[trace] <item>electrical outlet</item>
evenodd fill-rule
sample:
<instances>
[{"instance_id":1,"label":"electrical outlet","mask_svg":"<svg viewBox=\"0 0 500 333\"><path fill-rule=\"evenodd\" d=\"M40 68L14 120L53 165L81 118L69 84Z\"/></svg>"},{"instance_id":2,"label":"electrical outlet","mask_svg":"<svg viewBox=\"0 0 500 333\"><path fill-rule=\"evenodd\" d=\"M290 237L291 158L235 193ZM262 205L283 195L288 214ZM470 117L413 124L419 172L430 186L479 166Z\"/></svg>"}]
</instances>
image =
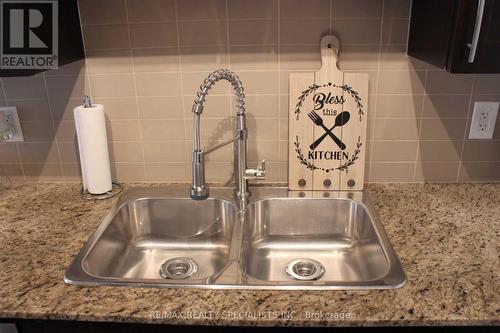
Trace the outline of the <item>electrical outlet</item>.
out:
<instances>
[{"instance_id":1,"label":"electrical outlet","mask_svg":"<svg viewBox=\"0 0 500 333\"><path fill-rule=\"evenodd\" d=\"M500 102L475 102L474 107L471 124L469 135L469 139L492 139L496 123L497 116Z\"/></svg>"},{"instance_id":2,"label":"electrical outlet","mask_svg":"<svg viewBox=\"0 0 500 333\"><path fill-rule=\"evenodd\" d=\"M1 117L0 118L3 122L4 120L4 124L0 124L0 127L4 127L1 125L5 125L11 128L12 130L10 139L2 140L0 142L15 142L24 141L24 137L22 131L18 115L17 108L15 107L0 107L0 113Z\"/></svg>"}]
</instances>

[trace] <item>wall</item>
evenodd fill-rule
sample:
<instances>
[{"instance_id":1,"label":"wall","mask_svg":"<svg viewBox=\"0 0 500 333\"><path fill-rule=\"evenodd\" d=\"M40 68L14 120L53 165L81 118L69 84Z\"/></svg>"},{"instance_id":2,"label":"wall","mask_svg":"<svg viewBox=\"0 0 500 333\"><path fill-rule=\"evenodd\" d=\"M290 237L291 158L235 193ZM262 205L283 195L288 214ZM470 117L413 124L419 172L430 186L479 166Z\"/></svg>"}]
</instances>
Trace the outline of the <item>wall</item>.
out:
<instances>
[{"instance_id":1,"label":"wall","mask_svg":"<svg viewBox=\"0 0 500 333\"><path fill-rule=\"evenodd\" d=\"M80 0L80 6L87 60L29 78L1 78L0 103L18 106L26 141L22 144L0 144L0 174L14 181L76 181L80 179L72 110L84 93L91 94L96 103L105 103L113 173L120 181L190 181L190 152L192 148L192 114L190 110L196 90L209 71L219 68L230 68L240 75L246 89L249 133L249 160L253 163L265 158L268 162L268 182L287 182L288 76L290 72L314 70L320 66L318 43L322 34L333 32L339 36L341 43L341 70L369 72L370 79L367 180L371 182L417 182L500 181L500 127L493 141L466 140L472 104L476 100L500 100L500 75L452 75L405 56L410 0ZM210 93L203 116L202 135L205 147L230 137L232 130L232 99L228 85L220 84ZM206 177L213 182L228 182L232 175L231 145L209 156Z\"/></svg>"}]
</instances>

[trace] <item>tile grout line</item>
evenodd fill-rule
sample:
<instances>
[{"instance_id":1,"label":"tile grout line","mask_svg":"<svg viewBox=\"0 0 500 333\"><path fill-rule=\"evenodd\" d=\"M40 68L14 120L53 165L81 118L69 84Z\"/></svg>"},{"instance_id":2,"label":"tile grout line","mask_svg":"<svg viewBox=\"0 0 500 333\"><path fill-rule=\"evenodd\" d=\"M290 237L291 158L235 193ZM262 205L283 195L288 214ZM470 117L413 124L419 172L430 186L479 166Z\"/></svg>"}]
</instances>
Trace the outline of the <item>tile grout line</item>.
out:
<instances>
[{"instance_id":1,"label":"tile grout line","mask_svg":"<svg viewBox=\"0 0 500 333\"><path fill-rule=\"evenodd\" d=\"M171 46L168 45L164 46L150 46L132 47L128 48L120 47L94 48L90 48L87 50L93 52L108 51L122 51L130 49L135 50L147 50L170 49L176 49L178 46ZM264 43L230 43L229 46L242 48L249 47L276 46L276 43L262 42ZM201 49L208 48L223 47L227 45L223 44L201 44L184 44L183 47L192 48L197 48ZM371 46L375 47L379 45L379 43L344 43L343 46L350 46L367 47ZM297 46L308 46L313 47L317 46L317 44L305 42L299 43L282 43L283 46L288 46L292 47ZM396 43L382 43L383 46L406 46L406 44ZM387 71L417 71L420 69L387 69ZM72 74L58 74L61 76L67 76ZM437 69L431 69L431 71L440 71Z\"/></svg>"},{"instance_id":2,"label":"tile grout line","mask_svg":"<svg viewBox=\"0 0 500 333\"><path fill-rule=\"evenodd\" d=\"M190 149L189 145L190 141L188 139L188 127L189 123L186 116L186 107L184 87L183 76L183 68L182 55L180 41L180 31L178 15L178 0L174 0L175 20L176 32L177 44L177 48L179 71L179 80L181 99L181 104L183 117L184 131L184 137L185 143L184 148L185 152L184 156L188 155ZM189 163L189 160L185 162L185 163Z\"/></svg>"},{"instance_id":3,"label":"tile grout line","mask_svg":"<svg viewBox=\"0 0 500 333\"><path fill-rule=\"evenodd\" d=\"M93 99L93 90L92 85L91 78L88 67L88 59L87 57L88 51L85 44L84 31L81 17L81 13L79 9L82 38L82 43L84 54L84 65L85 63L84 71L84 90L88 84L88 96ZM78 142L77 141L77 147L76 151L77 155L77 161L75 162L79 169L81 173L81 177L82 187L83 189L83 174L81 164L81 160L79 163L80 154ZM76 119L68 119L66 120L62 117L60 121L60 125L64 121L72 122L76 126ZM78 7L80 2L77 1ZM78 137L77 140L78 141Z\"/></svg>"},{"instance_id":4,"label":"tile grout line","mask_svg":"<svg viewBox=\"0 0 500 333\"><path fill-rule=\"evenodd\" d=\"M84 70L85 82L88 84L90 97L91 95L92 97L92 87L90 79L90 74L88 69L87 62L88 51L85 44L84 31L83 27L84 25L82 22L81 13L80 8L79 1L77 1L78 10L79 14L80 25L82 37L82 44L84 55L84 63L85 65ZM72 97L68 98L71 99L71 98Z\"/></svg>"},{"instance_id":5,"label":"tile grout line","mask_svg":"<svg viewBox=\"0 0 500 333\"><path fill-rule=\"evenodd\" d=\"M134 88L134 92L135 96L134 97L137 115L138 119L137 118L138 126L139 138L141 142L141 151L143 167L143 176L144 182L146 179L146 169L144 147L144 143L141 122L140 112L138 100L137 86L135 69L134 58L132 47L132 43L130 27L129 16L128 4L126 0L123 0L123 4L125 7L125 11L127 26L127 34L130 50L129 48L129 53L132 72L132 80ZM118 176L115 174L116 178Z\"/></svg>"},{"instance_id":6,"label":"tile grout line","mask_svg":"<svg viewBox=\"0 0 500 333\"><path fill-rule=\"evenodd\" d=\"M190 166L192 164L189 162L176 161L166 160L160 160L156 161L152 161L148 163L155 164L185 164ZM206 164L221 164L228 165L228 162L223 160L217 160L215 161L207 161ZM113 162L116 164L141 164L141 161L122 161L120 162ZM65 165L70 165L77 163L73 161L61 162ZM30 165L37 165L41 162L25 162L25 164ZM269 163L272 164L277 164L280 162L276 160L270 160ZM19 164L14 162L7 162L1 164L14 165ZM58 165L58 162L44 162L47 164L54 165ZM492 161L477 161L477 163L489 163ZM437 161L434 163L448 163L448 161ZM258 160L251 159L248 161L258 163ZM408 162L402 161L396 161L393 163L406 163ZM384 162L374 162L377 163L386 163Z\"/></svg>"},{"instance_id":7,"label":"tile grout line","mask_svg":"<svg viewBox=\"0 0 500 333\"><path fill-rule=\"evenodd\" d=\"M337 61L334 65L338 71L342 73L341 78L342 76L342 85L346 84L344 72L343 73L339 65L340 63L340 57L342 53L342 46L338 34L334 36L338 39ZM330 8L329 13L329 34L334 35L333 30L335 25L334 24L334 0L330 0L329 5ZM334 176L334 183L339 183L339 191L343 180L343 175L340 169L338 175ZM320 40L319 51L320 61L321 65L320 70L324 66L323 59L321 52L321 42ZM345 131L342 126L340 129L340 137L342 141L344 138ZM316 172L312 172L312 182L313 184L317 182ZM344 112L344 106L343 103L339 111L340 113ZM314 138L317 132L316 127L313 128ZM341 95L343 99L346 93L343 89ZM343 158L338 161L339 167L343 162ZM316 82L316 71L313 71L315 80ZM345 178L348 177L346 172ZM366 168L366 162L364 166Z\"/></svg>"},{"instance_id":8,"label":"tile grout line","mask_svg":"<svg viewBox=\"0 0 500 333\"><path fill-rule=\"evenodd\" d=\"M408 19L407 35L407 40L409 40L410 26L411 24L412 0L410 0L409 6ZM407 42L405 46L405 54L408 59L408 47L409 43ZM428 69L428 64L427 67Z\"/></svg>"},{"instance_id":9,"label":"tile grout line","mask_svg":"<svg viewBox=\"0 0 500 333\"><path fill-rule=\"evenodd\" d=\"M369 140L370 142L381 143L396 143L394 142L403 143L415 143L419 140L409 139L383 139L379 140ZM158 142L156 143L164 142L168 143L191 142L192 144L192 140L188 139L187 140L179 139L153 139L151 140L144 140L144 142ZM264 138L266 139L249 139L249 142L284 142L289 140L284 139L280 140L276 139ZM425 142L460 142L464 140L460 139L454 140L440 139L434 139L430 140L425 140ZM139 143L142 141L136 140L114 140L109 142L118 143ZM474 140L480 142L484 141L496 143L500 143L500 139L496 139L492 140ZM41 141L27 142L30 143L50 143L53 141ZM71 141L61 140L59 143L74 143ZM209 140L201 140L202 143L207 143ZM500 162L500 160L490 160L493 162ZM457 162L460 160L451 160ZM430 160L425 162L430 162L434 160ZM16 162L8 162L11 163L18 163ZM273 119L276 120L277 118Z\"/></svg>"},{"instance_id":10,"label":"tile grout line","mask_svg":"<svg viewBox=\"0 0 500 333\"><path fill-rule=\"evenodd\" d=\"M109 76L122 76L131 75L133 72L101 72L99 73L89 73L84 75L90 77ZM249 73L271 72L278 72L278 68L262 68L256 69L242 68L237 71ZM134 73L143 75L150 74L148 75L157 74L180 74L182 71L155 70L157 71L137 71ZM383 69L384 72L411 72L409 73L418 72L423 72L426 70L418 69ZM376 72L377 69L368 67L364 68L360 67L355 69L347 69L343 72L356 73L361 70L371 72ZM276 48L276 43L274 44L263 44L248 46L243 46L248 48L269 47ZM181 73L197 74L202 73L208 73L211 71L205 70L186 70ZM49 75L47 76L53 78L64 77L72 77L77 75L75 74L59 74L55 75ZM317 47L317 45L295 45L281 44L281 46L288 47ZM406 93L381 93L381 95L419 95L419 93L410 94ZM296 69L297 72L310 72L314 68L309 68L307 69ZM444 94L434 93L431 95L470 95L468 94L462 94L458 93L452 94ZM152 48L142 48L140 49L134 48L131 50L159 50ZM227 46L222 45L215 46L212 48L222 48ZM112 49L102 49L101 51L117 51ZM495 96L498 94L483 94L480 95L491 95ZM242 47L239 45L230 45L233 47ZM213 47L199 47L202 48L210 49ZM343 46L354 46L347 44L343 44ZM386 45L382 44L382 46L394 46L392 45ZM186 48L196 48L190 46ZM437 72L439 71L429 70L433 72ZM124 51L121 48L120 51Z\"/></svg>"},{"instance_id":11,"label":"tile grout line","mask_svg":"<svg viewBox=\"0 0 500 333\"><path fill-rule=\"evenodd\" d=\"M456 179L455 181L458 182L463 162L462 160L466 141L468 128L469 127L472 120L471 118L472 106L472 98L474 90L475 83L477 75L475 74L474 73L472 80L472 81L469 98L467 117L465 128L465 132L463 136L459 162Z\"/></svg>"},{"instance_id":12,"label":"tile grout line","mask_svg":"<svg viewBox=\"0 0 500 333\"><path fill-rule=\"evenodd\" d=\"M15 144L19 164L21 169L23 181L26 181L26 178L20 152L18 144L18 142L13 143ZM6 104L6 106L9 106L8 100L6 94L4 86L3 78L0 77L0 86L4 100Z\"/></svg>"},{"instance_id":13,"label":"tile grout line","mask_svg":"<svg viewBox=\"0 0 500 333\"><path fill-rule=\"evenodd\" d=\"M329 3L329 33L332 33L333 35L333 0L330 0Z\"/></svg>"},{"instance_id":14,"label":"tile grout line","mask_svg":"<svg viewBox=\"0 0 500 333\"><path fill-rule=\"evenodd\" d=\"M373 96L382 96L386 97L393 96L401 96L399 97L408 96L434 96L455 97L455 96L468 98L470 94L426 94L422 93L414 94L378 94L374 93L368 95ZM254 96L258 97L265 96L288 96L288 94L282 93L247 93L246 96ZM160 98L158 97L168 98L181 97L180 93L175 95L148 95L140 96L138 97L153 98ZM46 101L42 98L11 98L10 101L15 101L19 102L28 101ZM427 116L421 118L448 119L466 119L466 116L458 117L454 117L446 116L448 117ZM117 99L134 97L131 95L129 96L99 96L99 99ZM403 116L401 117L389 116L376 117L379 118L396 119L415 118L419 118L415 116ZM497 97L499 94L473 94L482 97ZM230 94L215 93L215 94L210 95L218 97L230 96ZM196 94L185 94L184 97L196 97ZM69 100L81 100L80 98L70 97ZM48 76L48 78L54 78L57 76ZM79 75L71 75L72 78ZM123 119L135 119L133 118L121 118ZM86 81L89 86L90 86L90 82ZM38 121L36 120L27 120L30 121ZM163 119L170 119L168 118L160 118ZM115 120L119 120L119 118L114 119ZM243 72L240 69L239 72Z\"/></svg>"},{"instance_id":15,"label":"tile grout line","mask_svg":"<svg viewBox=\"0 0 500 333\"><path fill-rule=\"evenodd\" d=\"M229 16L229 6L228 1L231 1L229 0L225 0L226 20L225 19L226 27L226 45L225 45L227 53L227 59L228 67L231 71L231 61L230 42L230 35Z\"/></svg>"},{"instance_id":16,"label":"tile grout line","mask_svg":"<svg viewBox=\"0 0 500 333\"><path fill-rule=\"evenodd\" d=\"M418 119L421 121L418 125L418 131L416 152L415 156L413 173L412 180L415 181L417 171L418 159L418 158L420 154L420 147L421 135L423 124L422 117L425 105L425 100L426 102L425 94L422 98L422 104L420 110ZM428 69L429 65L427 65L426 68L424 79L424 92L427 87L428 73L430 72L426 69Z\"/></svg>"},{"instance_id":17,"label":"tile grout line","mask_svg":"<svg viewBox=\"0 0 500 333\"><path fill-rule=\"evenodd\" d=\"M230 36L229 15L229 5L228 1L231 1L229 0L225 0L226 20L225 19L226 27L225 26L226 30L225 29L226 35L226 46L227 62L227 66L229 70L232 70L231 63L230 41ZM232 114L233 102L232 98L231 89L233 87L229 87L230 91L229 92L229 119L231 119Z\"/></svg>"},{"instance_id":18,"label":"tile grout line","mask_svg":"<svg viewBox=\"0 0 500 333\"><path fill-rule=\"evenodd\" d=\"M178 21L182 23L195 23L218 22L222 22L226 20L222 18L196 18L194 19L179 19ZM303 20L314 21L327 21L329 17L323 16L315 16L302 18L298 17L290 16L283 19L287 21L299 21ZM257 16L253 17L249 17L231 18L230 21L238 22L255 21L271 21L275 18L267 17L262 17ZM138 21L130 22L130 25L141 25L160 24L175 23L175 20L170 20L166 19L164 20ZM379 18L373 17L338 17L335 19L342 21L351 21L355 20L362 21L375 21ZM81 25L84 27L94 27L117 26L125 25L125 23L86 23ZM409 21L409 17L387 17L388 20L397 21Z\"/></svg>"},{"instance_id":19,"label":"tile grout line","mask_svg":"<svg viewBox=\"0 0 500 333\"><path fill-rule=\"evenodd\" d=\"M62 165L61 155L60 150L58 139L56 135L56 131L54 117L51 102L50 104L50 99L48 91L48 88L46 80L46 76L44 72L43 71L42 75L44 86L45 93L48 107L51 119L51 124L54 138L54 142L56 146L57 153L59 162L59 167L61 174L62 181L65 182L65 178L64 171ZM79 78L79 76L76 77Z\"/></svg>"},{"instance_id":20,"label":"tile grout line","mask_svg":"<svg viewBox=\"0 0 500 333\"><path fill-rule=\"evenodd\" d=\"M227 60L228 68L233 71L231 64L231 53L230 46L239 46L237 45L231 45L230 40L231 33L230 26L229 22L231 21L229 17L229 0L225 0L226 20L225 18L226 26L226 40L227 56ZM232 119L233 114L234 100L233 101L234 96L231 92L233 87L229 86L230 91L229 96L229 119L233 120ZM229 183L233 180L236 184L236 176L234 173L234 165L236 162L234 152L231 156L232 161L229 161L233 167L231 173L231 178L225 181L224 183ZM236 128L236 124L231 122L233 130L237 129ZM245 70L237 70L241 72ZM249 110L245 110L245 114ZM248 145L247 148L248 150Z\"/></svg>"},{"instance_id":21,"label":"tile grout line","mask_svg":"<svg viewBox=\"0 0 500 333\"><path fill-rule=\"evenodd\" d=\"M413 165L413 162L410 160L399 160L395 161L380 161L370 162L370 164L409 164ZM187 162L167 160L150 161L149 163L154 164L184 164L189 165L192 163ZM457 164L460 162L458 160L454 161L450 160L434 160L425 162L427 164ZM469 162L475 164L500 164L500 161L490 160L477 160ZM123 161L113 162L116 164L141 164L141 161L134 161ZM229 163L227 161L219 160L213 161L207 161L206 164L223 164L227 165ZM270 164L276 164L280 163L278 160L274 159L265 161ZM77 164L77 162L71 161L66 162L62 162L63 165L72 165ZM26 162L23 164L30 165L38 165L42 162ZM6 162L1 164L12 165L16 165L19 163L13 162ZM59 165L59 162L45 162L45 164L55 165ZM249 159L249 162L254 163L259 163L260 161L256 159ZM421 181L417 181L415 182L422 183Z\"/></svg>"},{"instance_id":22,"label":"tile grout line","mask_svg":"<svg viewBox=\"0 0 500 333\"><path fill-rule=\"evenodd\" d=\"M372 121L372 127L370 131L370 139L369 141L373 142L375 135L375 126L374 121L376 118L376 112L378 101L378 96L380 76L381 61L382 49L382 40L384 24L384 13L385 7L384 5L385 1L382 1L382 6L380 16L380 32L378 49L377 66L376 72L377 76L375 86L376 94L372 95L374 99L374 110L368 112L372 113L373 111L373 116L371 117ZM372 144L369 154L368 159L368 163L371 163L373 158L373 146ZM367 178L369 180L365 179L365 183L371 179L372 173L372 168L369 168ZM367 162L365 157L365 169L367 166ZM367 106L369 106L369 99L366 103ZM367 127L368 125L368 115L367 117ZM366 170L365 173L366 176Z\"/></svg>"},{"instance_id":23,"label":"tile grout line","mask_svg":"<svg viewBox=\"0 0 500 333\"><path fill-rule=\"evenodd\" d=\"M277 21L277 49L278 71L278 91L280 94L282 90L281 83L281 78L282 74L281 69L281 7L281 0L276 0L277 11L277 15L276 19ZM279 143L279 139L281 139L281 109L282 107L281 102L281 98L279 95L278 99L278 156L277 160L279 161L282 153L281 148L281 144ZM282 168L278 165L278 172L277 179L281 180L285 178L286 174L286 181L288 184L288 162L286 166L286 171L284 175L282 175ZM287 107L287 117L289 112ZM288 144L286 150L288 152ZM286 118L287 123L289 118ZM287 161L289 158L287 156Z\"/></svg>"}]
</instances>

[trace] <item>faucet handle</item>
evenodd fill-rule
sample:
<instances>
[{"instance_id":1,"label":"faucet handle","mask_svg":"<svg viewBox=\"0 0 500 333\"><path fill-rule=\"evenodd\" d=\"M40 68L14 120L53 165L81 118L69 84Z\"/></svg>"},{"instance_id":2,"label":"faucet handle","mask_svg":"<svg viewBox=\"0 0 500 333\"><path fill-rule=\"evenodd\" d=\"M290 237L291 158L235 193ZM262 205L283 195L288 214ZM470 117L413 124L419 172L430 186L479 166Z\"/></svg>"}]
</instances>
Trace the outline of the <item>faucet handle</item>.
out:
<instances>
[{"instance_id":1,"label":"faucet handle","mask_svg":"<svg viewBox=\"0 0 500 333\"><path fill-rule=\"evenodd\" d=\"M266 172L266 168L265 166L266 162L264 159L258 166L254 168L246 169L245 174L245 179L264 179L265 177Z\"/></svg>"},{"instance_id":2,"label":"faucet handle","mask_svg":"<svg viewBox=\"0 0 500 333\"><path fill-rule=\"evenodd\" d=\"M264 171L266 170L266 160L264 160L266 159L262 160L260 165L260 169Z\"/></svg>"},{"instance_id":3,"label":"faucet handle","mask_svg":"<svg viewBox=\"0 0 500 333\"><path fill-rule=\"evenodd\" d=\"M266 172L266 161L265 159L261 161L260 166L257 166L256 169L255 176L259 178L265 178Z\"/></svg>"}]
</instances>

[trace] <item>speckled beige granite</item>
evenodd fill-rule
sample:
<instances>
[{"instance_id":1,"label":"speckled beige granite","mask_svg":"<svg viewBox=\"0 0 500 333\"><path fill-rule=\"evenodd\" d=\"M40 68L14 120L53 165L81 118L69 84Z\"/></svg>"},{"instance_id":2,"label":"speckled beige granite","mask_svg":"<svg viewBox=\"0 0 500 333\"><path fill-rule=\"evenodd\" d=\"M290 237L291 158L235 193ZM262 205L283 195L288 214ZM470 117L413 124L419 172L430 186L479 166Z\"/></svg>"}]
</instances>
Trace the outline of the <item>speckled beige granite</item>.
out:
<instances>
[{"instance_id":1,"label":"speckled beige granite","mask_svg":"<svg viewBox=\"0 0 500 333\"><path fill-rule=\"evenodd\" d=\"M125 288L119 287L97 287L87 288L65 285L63 281L63 272L112 205L112 201L96 202L82 201L79 196L79 185L65 184L42 184L38 185L13 185L0 187L0 317L135 322L149 322L178 324L328 326L411 325L500 325L500 267L499 263L500 231L500 184L476 184L433 185L411 184L369 185L369 190L391 241L404 266L409 281L403 289L372 291L269 291ZM306 312L350 313L350 319L305 319ZM294 311L294 319L273 318L282 311ZM235 312L245 318L228 319ZM157 313L157 318L150 317L152 312ZM188 318L194 315L207 318Z\"/></svg>"}]
</instances>

